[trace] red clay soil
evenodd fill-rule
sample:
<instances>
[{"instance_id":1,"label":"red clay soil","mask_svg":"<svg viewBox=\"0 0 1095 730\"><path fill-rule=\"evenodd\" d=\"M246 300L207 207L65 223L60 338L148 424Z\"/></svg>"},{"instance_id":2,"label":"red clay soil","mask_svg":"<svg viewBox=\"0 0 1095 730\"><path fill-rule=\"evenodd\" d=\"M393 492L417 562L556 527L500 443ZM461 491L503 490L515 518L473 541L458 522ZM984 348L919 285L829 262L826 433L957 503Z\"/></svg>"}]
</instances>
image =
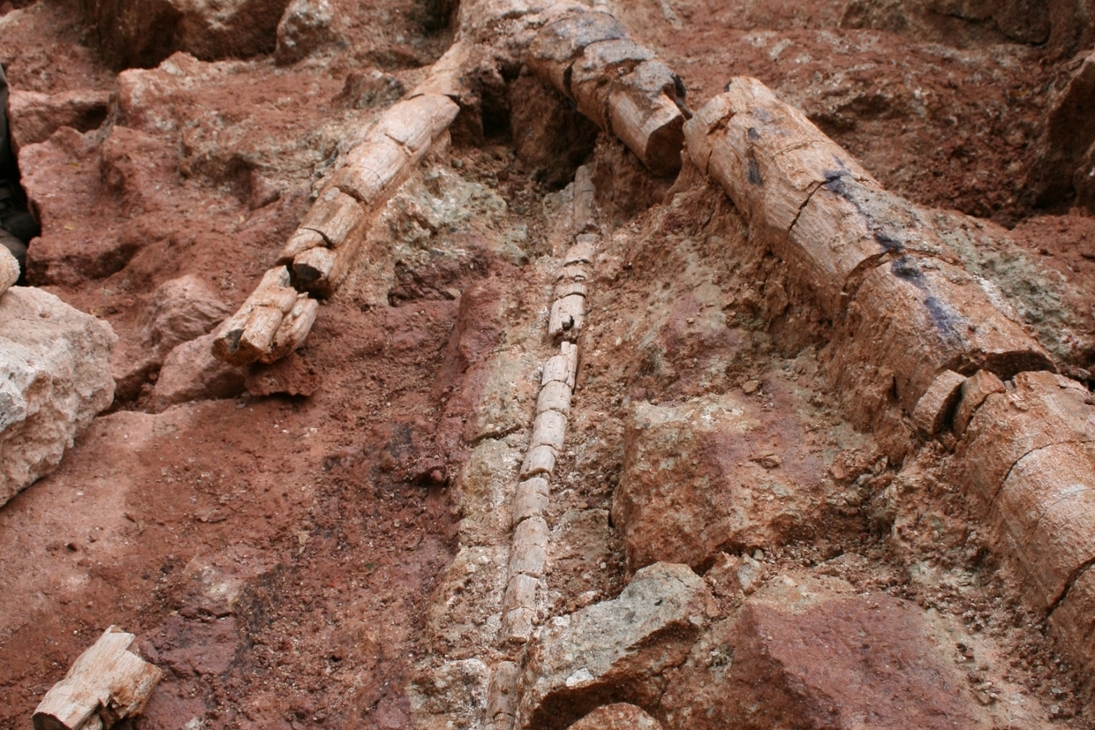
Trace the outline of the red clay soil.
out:
<instances>
[{"instance_id":1,"label":"red clay soil","mask_svg":"<svg viewBox=\"0 0 1095 730\"><path fill-rule=\"evenodd\" d=\"M315 392L305 396L241 397L183 404L160 414L147 413L154 376L133 390L76 442L59 468L0 509L0 728L28 727L35 704L80 653L111 623L137 634L141 651L165 672L138 728L410 727L407 685L426 647L422 622L436 582L455 552L455 501L450 488L467 454L462 430L482 385L464 375L503 336L504 318L493 310L492 282L513 280L514 267L483 249L470 267L425 269L400 280L390 306L345 296L325 305L308 342L279 375ZM407 1L391 34L381 33L377 4L363 6L346 26L362 33L354 46L328 60L282 69L262 59L181 102L190 121L209 111L231 122L237 112L256 136L237 143L256 155L283 155L240 171L170 138L152 133L105 162L97 139L63 131L35 155L42 167L22 174L59 194L46 216L51 247L70 248L106 266L92 271L79 261L54 277L39 269L29 281L112 323L124 354L142 351L141 311L157 285L187 273L200 277L233 306L243 301L307 208L313 173L334 150L313 147L365 122L336 101L349 72L380 68L407 85L443 50L446 37L427 32L426 3ZM1095 273L1095 220L1083 215L1036 217L1022 197L1026 150L1038 133L1053 69L1035 49L1014 45L956 50L875 31L842 30L831 3L761 3L770 13L731 17L710 2L640 3L617 9L635 35L654 45L686 82L695 108L736 74L756 75L803 109L889 187L920 202L1013 223L1015 241L1089 292ZM13 88L51 93L78 88L114 89L116 76L99 57L74 5L40 1L0 18L0 56ZM452 153L466 176L493 189L532 227L547 189L510 158L505 134L488 150L461 148ZM748 362L719 375L718 387L740 387L756 376ZM628 374L632 399L655 396L641 371ZM1047 659L1032 692L1049 693L1055 672ZM593 354L591 372L615 370L612 354ZM682 398L699 388L685 372L674 387ZM656 203L668 185L646 182L641 192ZM607 479L593 496L577 493L572 498L606 500ZM1038 645L1022 661L1043 667ZM780 361L765 341L756 357ZM694 323L685 301L674 318ZM810 554L832 557L825 539ZM209 168L184 169L192 160L207 160ZM337 116L337 131L316 132ZM681 364L706 355L680 352ZM574 609L572 595L560 598L561 608ZM578 575L574 593L589 588ZM618 572L603 582L618 588Z\"/></svg>"}]
</instances>

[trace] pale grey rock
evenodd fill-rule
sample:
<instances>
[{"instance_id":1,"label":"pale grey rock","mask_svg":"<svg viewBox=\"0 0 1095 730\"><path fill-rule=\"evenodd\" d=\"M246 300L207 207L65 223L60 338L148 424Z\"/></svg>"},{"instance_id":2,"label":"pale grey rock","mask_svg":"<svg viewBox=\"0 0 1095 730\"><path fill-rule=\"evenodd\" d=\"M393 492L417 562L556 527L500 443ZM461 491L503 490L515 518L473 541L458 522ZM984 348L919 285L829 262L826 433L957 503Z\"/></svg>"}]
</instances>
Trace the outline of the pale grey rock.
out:
<instances>
[{"instance_id":1,"label":"pale grey rock","mask_svg":"<svg viewBox=\"0 0 1095 730\"><path fill-rule=\"evenodd\" d=\"M684 663L696 639L707 625L712 599L706 583L685 565L659 563L640 570L618 598L593 605L568 616L557 618L545 626L529 647L518 720L519 727L565 728L600 705L617 700L651 708L664 690L666 670Z\"/></svg>"},{"instance_id":2,"label":"pale grey rock","mask_svg":"<svg viewBox=\"0 0 1095 730\"><path fill-rule=\"evenodd\" d=\"M114 395L114 381L111 375L110 360L117 338L109 325L66 304L55 296L35 288L12 287L0 299L0 504L6 503L17 493L56 467L78 433L84 430L96 415L110 406Z\"/></svg>"},{"instance_id":3,"label":"pale grey rock","mask_svg":"<svg viewBox=\"0 0 1095 730\"><path fill-rule=\"evenodd\" d=\"M302 59L328 45L337 41L337 36L332 28L333 14L331 4L326 0L291 0L277 26L276 61L279 65L291 64Z\"/></svg>"}]
</instances>

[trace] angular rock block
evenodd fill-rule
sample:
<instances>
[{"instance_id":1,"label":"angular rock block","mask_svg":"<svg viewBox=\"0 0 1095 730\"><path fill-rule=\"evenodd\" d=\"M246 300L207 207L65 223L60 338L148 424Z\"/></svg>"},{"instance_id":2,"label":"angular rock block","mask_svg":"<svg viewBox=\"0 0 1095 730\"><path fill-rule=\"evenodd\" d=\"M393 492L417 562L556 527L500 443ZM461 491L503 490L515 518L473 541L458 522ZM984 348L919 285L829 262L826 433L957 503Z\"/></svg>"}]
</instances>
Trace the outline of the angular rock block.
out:
<instances>
[{"instance_id":1,"label":"angular rock block","mask_svg":"<svg viewBox=\"0 0 1095 730\"><path fill-rule=\"evenodd\" d=\"M979 282L958 268L937 260L903 256L872 270L864 279L848 312L846 327L848 340L838 355L847 363L868 363L893 370L898 399L909 414L942 371L947 369L966 374L984 368L1007 380L1021 372L1056 369L1049 355L1020 325L1007 318L989 300Z\"/></svg>"},{"instance_id":2,"label":"angular rock block","mask_svg":"<svg viewBox=\"0 0 1095 730\"><path fill-rule=\"evenodd\" d=\"M77 434L83 431L97 414L109 407L113 401L114 389L110 360L117 338L108 324L69 306L53 295L35 288L13 287L0 296L0 504L4 504L20 491L55 468Z\"/></svg>"},{"instance_id":3,"label":"angular rock block","mask_svg":"<svg viewBox=\"0 0 1095 730\"><path fill-rule=\"evenodd\" d=\"M618 598L591 606L546 624L528 648L518 720L519 726L552 730L565 728L601 705L612 702L629 702L649 709L661 694L666 682L665 670L681 664L706 623L711 595L705 582L684 565L656 564L639 571Z\"/></svg>"},{"instance_id":4,"label":"angular rock block","mask_svg":"<svg viewBox=\"0 0 1095 730\"><path fill-rule=\"evenodd\" d=\"M929 626L915 605L880 594L857 595L850 585L837 580L784 576L772 581L743 605L736 615L716 625L697 642L688 661L675 673L658 709L669 727L701 730L791 728L806 730L869 728L877 730L987 728L966 689L966 678L945 661L929 632Z\"/></svg>"},{"instance_id":5,"label":"angular rock block","mask_svg":"<svg viewBox=\"0 0 1095 730\"><path fill-rule=\"evenodd\" d=\"M30 91L12 90L8 102L9 130L14 154L25 146L46 141L58 128L67 127L83 132L98 128L106 118L110 99L110 92L87 89L75 89L56 94L46 94Z\"/></svg>"},{"instance_id":6,"label":"angular rock block","mask_svg":"<svg viewBox=\"0 0 1095 730\"><path fill-rule=\"evenodd\" d=\"M179 344L193 340L210 332L231 313L231 309L208 284L193 274L166 281L154 291L148 303L144 318L145 342L162 357L173 350Z\"/></svg>"},{"instance_id":7,"label":"angular rock block","mask_svg":"<svg viewBox=\"0 0 1095 730\"><path fill-rule=\"evenodd\" d=\"M152 0L137 3L120 0L93 0L81 5L87 20L99 29L98 42L104 59L115 68L152 67L176 51L184 51L204 60L251 56L275 51L277 27L289 0L241 0L229 3L211 2L207 0Z\"/></svg>"},{"instance_id":8,"label":"angular rock block","mask_svg":"<svg viewBox=\"0 0 1095 730\"><path fill-rule=\"evenodd\" d=\"M1065 86L1052 93L1043 137L1037 142L1031 159L1035 161L1028 183L1036 203L1044 205L1063 200L1073 186L1077 171L1081 172L1083 158L1095 142L1095 131L1089 121L1095 109L1095 51L1074 60L1071 77Z\"/></svg>"},{"instance_id":9,"label":"angular rock block","mask_svg":"<svg viewBox=\"0 0 1095 730\"><path fill-rule=\"evenodd\" d=\"M1058 602L1079 572L1095 562L1095 444L1070 442L1050 445L1027 454L1014 465L999 491L993 507L992 521L1001 541L996 550L1016 568L1029 587L1027 595L1038 609L1049 609Z\"/></svg>"},{"instance_id":10,"label":"angular rock block","mask_svg":"<svg viewBox=\"0 0 1095 730\"><path fill-rule=\"evenodd\" d=\"M332 5L328 0L290 0L277 26L275 53L275 60L278 65L288 65L296 62L339 41L339 34L331 27L334 16Z\"/></svg>"},{"instance_id":11,"label":"angular rock block","mask_svg":"<svg viewBox=\"0 0 1095 730\"><path fill-rule=\"evenodd\" d=\"M630 571L659 560L700 566L721 549L739 551L781 544L792 535L822 520L827 464L804 446L807 438L802 426L791 415L767 411L745 396L728 393L716 398L703 398L679 405L639 404L625 426L623 468L612 502L612 519L623 541ZM770 469L759 463L755 443L766 440L779 433L781 465Z\"/></svg>"},{"instance_id":12,"label":"angular rock block","mask_svg":"<svg viewBox=\"0 0 1095 730\"><path fill-rule=\"evenodd\" d=\"M1028 454L1051 445L1070 442L1081 443L1095 441L1095 407L1088 404L1089 393L1081 384L1049 372L1024 372L1014 377L1014 387L1006 392L989 394L975 413L951 461L948 479L962 487L976 515L984 516L997 497L997 493L1015 464Z\"/></svg>"},{"instance_id":13,"label":"angular rock block","mask_svg":"<svg viewBox=\"0 0 1095 730\"><path fill-rule=\"evenodd\" d=\"M211 351L217 334L211 333L179 345L172 350L165 359L152 393L153 411L159 413L172 405L197 400L228 398L235 397L244 391L246 374L242 367L224 362L214 357Z\"/></svg>"}]
</instances>

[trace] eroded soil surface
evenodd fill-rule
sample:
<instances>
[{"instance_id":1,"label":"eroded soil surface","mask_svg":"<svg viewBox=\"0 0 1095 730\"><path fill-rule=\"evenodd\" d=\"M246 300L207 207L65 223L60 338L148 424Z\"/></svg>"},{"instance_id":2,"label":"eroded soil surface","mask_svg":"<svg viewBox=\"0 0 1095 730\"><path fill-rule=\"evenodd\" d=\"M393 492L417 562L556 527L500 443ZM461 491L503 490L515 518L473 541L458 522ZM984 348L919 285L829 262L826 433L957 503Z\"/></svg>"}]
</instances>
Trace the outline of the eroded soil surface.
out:
<instances>
[{"instance_id":1,"label":"eroded soil surface","mask_svg":"<svg viewBox=\"0 0 1095 730\"><path fill-rule=\"evenodd\" d=\"M579 162L592 165L603 233L567 444L554 478L549 614L556 617L618 594L633 572L624 541L610 519L636 411L672 420L687 403L743 411L758 425L747 441L720 445L748 507L734 541L704 547L693 567L719 581L715 548L763 578L797 570L845 580L856 589L906 600L924 610L986 728L1091 727L1095 720L1081 684L992 557L940 465L943 448L856 431L831 388L824 318L796 304L774 256L750 250L743 220L719 188L687 168L678 181L653 179L620 144L580 123L557 95L523 75L502 79L477 131L432 154L377 218L357 267L322 310L306 346L262 375L301 395L237 395L161 406L154 395L162 357L150 359L146 315L157 286L193 274L233 308L243 301L302 217L320 180L381 111L418 82L452 40L434 1L332 3L338 36L303 60L277 66L272 55L214 62L176 54L155 69L116 71L73 3L40 0L0 16L0 57L13 89L55 94L82 88L112 92L108 116L98 129L63 129L21 152L22 177L40 206L43 255L26 280L109 322L118 335L115 406L79 438L58 469L0 508L0 727L29 727L34 706L84 648L112 623L138 635L140 650L165 672L138 728L415 726L411 695L440 656L456 660L489 656L495 626L462 601L461 573L469 595L493 595L474 582L498 556L461 554L461 535L500 530L470 474L483 453L519 460L531 419L539 365L552 350L544 334L568 184ZM611 10L681 76L696 109L737 75L758 76L852 153L888 188L923 205L975 215L1025 263L1008 268L983 251L980 259L1057 339L1045 342L1067 371L1086 379L1091 368L1095 218L1065 201L1037 209L1024 188L1053 89L1067 60L1045 48L977 36L962 44L845 26L845 2L645 0L613 3ZM1082 316L1061 336L1059 303ZM534 154L562 140L574 157Z\"/></svg>"}]
</instances>

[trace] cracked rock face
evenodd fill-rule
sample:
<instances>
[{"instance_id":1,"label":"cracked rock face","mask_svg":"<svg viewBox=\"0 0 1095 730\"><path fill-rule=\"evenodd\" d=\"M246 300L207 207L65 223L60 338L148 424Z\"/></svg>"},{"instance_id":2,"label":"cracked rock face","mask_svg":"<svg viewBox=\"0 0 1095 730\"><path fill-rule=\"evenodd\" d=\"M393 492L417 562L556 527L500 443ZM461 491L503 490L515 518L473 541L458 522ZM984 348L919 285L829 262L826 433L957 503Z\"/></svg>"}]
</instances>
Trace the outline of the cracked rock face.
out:
<instances>
[{"instance_id":1,"label":"cracked rock face","mask_svg":"<svg viewBox=\"0 0 1095 730\"><path fill-rule=\"evenodd\" d=\"M53 295L34 288L13 287L0 298L0 504L6 503L17 493L57 466L64 452L94 417L113 402L114 382L111 376L110 357L117 338L109 325L72 308Z\"/></svg>"},{"instance_id":2,"label":"cracked rock face","mask_svg":"<svg viewBox=\"0 0 1095 730\"><path fill-rule=\"evenodd\" d=\"M529 648L529 658L523 679L524 687L518 718L519 727L564 728L598 706L612 702L628 702L645 708L655 704L665 687L665 671L683 663L694 641L707 623L712 598L706 583L685 565L659 563L640 570L617 599L599 603L549 623Z\"/></svg>"},{"instance_id":3,"label":"cracked rock face","mask_svg":"<svg viewBox=\"0 0 1095 730\"><path fill-rule=\"evenodd\" d=\"M979 728L985 725L977 720L960 675L944 661L930 636L929 628L916 607L883 594L858 594L842 580L782 576L745 603L735 616L712 627L696 645L689 660L676 675L660 704L670 727L764 729L790 727L807 729L836 728Z\"/></svg>"}]
</instances>

